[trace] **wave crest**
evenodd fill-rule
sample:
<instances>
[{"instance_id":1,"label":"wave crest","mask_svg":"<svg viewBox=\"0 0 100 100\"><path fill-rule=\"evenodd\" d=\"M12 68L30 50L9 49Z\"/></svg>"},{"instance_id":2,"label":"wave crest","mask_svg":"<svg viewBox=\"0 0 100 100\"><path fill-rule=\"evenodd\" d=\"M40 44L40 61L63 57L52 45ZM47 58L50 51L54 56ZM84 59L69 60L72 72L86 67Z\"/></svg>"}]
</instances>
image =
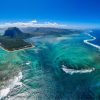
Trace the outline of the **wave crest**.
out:
<instances>
[{"instance_id":1,"label":"wave crest","mask_svg":"<svg viewBox=\"0 0 100 100\"><path fill-rule=\"evenodd\" d=\"M94 47L100 49L100 46L96 45L90 42L96 40L96 37L93 36L88 33L85 33L93 39L90 39L84 40L84 44L85 43Z\"/></svg>"},{"instance_id":2,"label":"wave crest","mask_svg":"<svg viewBox=\"0 0 100 100\"><path fill-rule=\"evenodd\" d=\"M81 73L79 74L84 73L90 73L95 70L95 68L87 69L83 69L79 70L71 69L68 68L64 65L62 65L62 70L67 73L71 75L72 75L76 73Z\"/></svg>"},{"instance_id":3,"label":"wave crest","mask_svg":"<svg viewBox=\"0 0 100 100\"><path fill-rule=\"evenodd\" d=\"M8 95L11 90L12 89L17 85L23 86L21 85L23 84L19 81L22 79L22 72L19 72L18 76L15 76L14 79L11 79L9 80L11 84L10 84L6 87L5 88L0 90L0 100Z\"/></svg>"}]
</instances>

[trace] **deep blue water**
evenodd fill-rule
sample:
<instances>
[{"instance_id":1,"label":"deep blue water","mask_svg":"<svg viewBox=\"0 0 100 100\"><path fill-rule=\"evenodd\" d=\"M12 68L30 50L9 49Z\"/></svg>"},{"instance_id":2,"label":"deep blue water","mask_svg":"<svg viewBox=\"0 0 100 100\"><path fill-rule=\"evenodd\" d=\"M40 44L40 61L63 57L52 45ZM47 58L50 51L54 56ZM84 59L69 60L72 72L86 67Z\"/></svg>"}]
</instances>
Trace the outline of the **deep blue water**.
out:
<instances>
[{"instance_id":1,"label":"deep blue water","mask_svg":"<svg viewBox=\"0 0 100 100\"><path fill-rule=\"evenodd\" d=\"M90 34L95 37L96 37L96 40L92 41L91 43L95 44L100 46L100 30L93 30L92 34L91 32Z\"/></svg>"}]
</instances>

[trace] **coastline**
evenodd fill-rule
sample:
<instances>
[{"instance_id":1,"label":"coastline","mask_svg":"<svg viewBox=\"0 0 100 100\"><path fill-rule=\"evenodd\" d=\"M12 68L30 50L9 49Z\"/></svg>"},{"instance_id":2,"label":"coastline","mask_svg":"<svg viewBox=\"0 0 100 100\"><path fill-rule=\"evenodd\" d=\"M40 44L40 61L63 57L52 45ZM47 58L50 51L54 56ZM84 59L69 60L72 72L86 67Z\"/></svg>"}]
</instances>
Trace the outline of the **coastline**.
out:
<instances>
[{"instance_id":1,"label":"coastline","mask_svg":"<svg viewBox=\"0 0 100 100\"><path fill-rule=\"evenodd\" d=\"M96 40L96 37L95 37L88 33L85 33L93 39L89 39L82 41L85 43L94 47L98 49L100 49L100 46L96 45L90 42Z\"/></svg>"},{"instance_id":2,"label":"coastline","mask_svg":"<svg viewBox=\"0 0 100 100\"><path fill-rule=\"evenodd\" d=\"M28 49L36 47L35 46L31 44L31 46L30 47L26 47L13 50L10 50L3 48L1 45L0 48L7 52L11 52L23 50Z\"/></svg>"}]
</instances>

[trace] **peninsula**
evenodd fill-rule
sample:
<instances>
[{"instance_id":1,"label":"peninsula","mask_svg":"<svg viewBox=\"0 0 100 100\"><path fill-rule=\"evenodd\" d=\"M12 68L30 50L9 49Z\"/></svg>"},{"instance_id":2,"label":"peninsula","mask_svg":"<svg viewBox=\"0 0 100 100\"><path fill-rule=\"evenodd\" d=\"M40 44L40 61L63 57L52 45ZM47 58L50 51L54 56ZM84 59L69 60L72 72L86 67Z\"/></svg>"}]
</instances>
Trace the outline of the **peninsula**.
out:
<instances>
[{"instance_id":1,"label":"peninsula","mask_svg":"<svg viewBox=\"0 0 100 100\"><path fill-rule=\"evenodd\" d=\"M0 36L0 46L9 51L12 51L26 48L31 47L32 47L32 44L26 42L23 40L31 37L33 36L28 33L23 33L20 29L15 27L10 27L12 28L8 28L2 36Z\"/></svg>"}]
</instances>

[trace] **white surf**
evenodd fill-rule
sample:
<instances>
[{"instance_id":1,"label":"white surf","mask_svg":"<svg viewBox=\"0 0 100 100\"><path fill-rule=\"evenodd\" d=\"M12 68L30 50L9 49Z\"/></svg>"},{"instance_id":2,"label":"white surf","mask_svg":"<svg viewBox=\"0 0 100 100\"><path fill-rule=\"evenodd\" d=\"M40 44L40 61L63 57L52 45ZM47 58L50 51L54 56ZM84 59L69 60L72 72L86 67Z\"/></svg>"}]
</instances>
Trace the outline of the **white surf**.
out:
<instances>
[{"instance_id":1,"label":"white surf","mask_svg":"<svg viewBox=\"0 0 100 100\"><path fill-rule=\"evenodd\" d=\"M7 86L0 90L0 100L8 95L11 90L12 89L17 85L23 86L21 85L23 84L19 81L22 79L22 72L19 72L18 76L16 76L12 79L11 79L7 82L9 83L8 86Z\"/></svg>"},{"instance_id":2,"label":"white surf","mask_svg":"<svg viewBox=\"0 0 100 100\"><path fill-rule=\"evenodd\" d=\"M89 42L96 40L96 37L93 36L88 33L85 33L93 39L90 39L84 40L84 44L85 43L94 47L100 49L100 46L96 45L92 43Z\"/></svg>"},{"instance_id":3,"label":"white surf","mask_svg":"<svg viewBox=\"0 0 100 100\"><path fill-rule=\"evenodd\" d=\"M77 69L70 69L68 68L64 65L62 65L62 70L67 73L71 75L77 73L81 73L79 74L84 73L90 73L95 70L95 68L87 69L75 70Z\"/></svg>"}]
</instances>

